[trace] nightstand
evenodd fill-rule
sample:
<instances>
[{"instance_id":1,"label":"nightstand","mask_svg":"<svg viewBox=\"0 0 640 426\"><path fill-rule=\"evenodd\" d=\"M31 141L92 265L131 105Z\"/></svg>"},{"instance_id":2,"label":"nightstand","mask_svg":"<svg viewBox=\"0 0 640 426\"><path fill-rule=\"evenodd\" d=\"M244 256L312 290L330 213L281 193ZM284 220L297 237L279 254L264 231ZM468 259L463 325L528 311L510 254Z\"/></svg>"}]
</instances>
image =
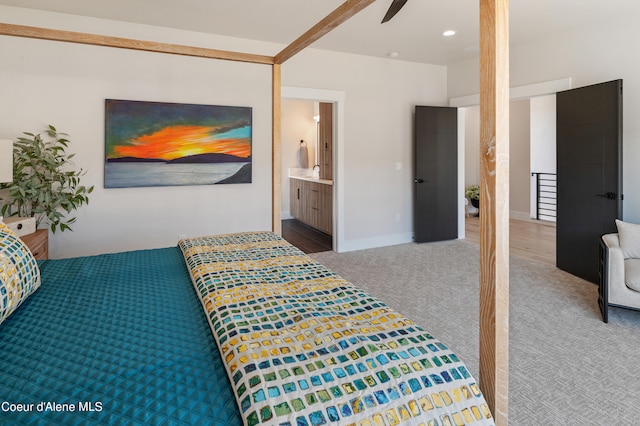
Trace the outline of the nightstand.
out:
<instances>
[{"instance_id":1,"label":"nightstand","mask_svg":"<svg viewBox=\"0 0 640 426\"><path fill-rule=\"evenodd\" d=\"M48 259L48 229L38 229L33 233L25 235L19 238L28 246L36 260L44 260Z\"/></svg>"}]
</instances>

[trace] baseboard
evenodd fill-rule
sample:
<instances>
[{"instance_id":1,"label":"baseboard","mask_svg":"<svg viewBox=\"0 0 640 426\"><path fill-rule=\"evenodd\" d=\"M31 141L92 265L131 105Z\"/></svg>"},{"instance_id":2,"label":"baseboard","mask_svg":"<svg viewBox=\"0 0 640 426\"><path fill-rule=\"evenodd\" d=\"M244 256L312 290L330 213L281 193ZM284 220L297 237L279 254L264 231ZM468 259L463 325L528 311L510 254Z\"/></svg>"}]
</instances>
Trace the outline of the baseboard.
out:
<instances>
[{"instance_id":1,"label":"baseboard","mask_svg":"<svg viewBox=\"0 0 640 426\"><path fill-rule=\"evenodd\" d=\"M281 220L283 220L294 219L294 218L290 213L289 211L281 211Z\"/></svg>"},{"instance_id":2,"label":"baseboard","mask_svg":"<svg viewBox=\"0 0 640 426\"><path fill-rule=\"evenodd\" d=\"M381 247L389 246L413 242L413 233L405 233L401 234L397 234L354 240L346 240L341 242L338 248L337 252L346 252Z\"/></svg>"},{"instance_id":3,"label":"baseboard","mask_svg":"<svg viewBox=\"0 0 640 426\"><path fill-rule=\"evenodd\" d=\"M528 221L532 219L530 215L531 214L526 212L510 211L510 218L512 219Z\"/></svg>"}]
</instances>

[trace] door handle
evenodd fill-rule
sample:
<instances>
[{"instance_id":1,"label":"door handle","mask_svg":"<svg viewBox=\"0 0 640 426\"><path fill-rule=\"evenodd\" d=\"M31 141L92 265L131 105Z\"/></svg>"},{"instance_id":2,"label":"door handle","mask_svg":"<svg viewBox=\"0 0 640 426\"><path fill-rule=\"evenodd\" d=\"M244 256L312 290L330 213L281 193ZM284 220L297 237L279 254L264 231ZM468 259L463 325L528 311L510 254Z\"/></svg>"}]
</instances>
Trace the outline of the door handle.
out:
<instances>
[{"instance_id":1,"label":"door handle","mask_svg":"<svg viewBox=\"0 0 640 426\"><path fill-rule=\"evenodd\" d=\"M420 183L419 184L426 182L421 178L417 178L413 181L416 183Z\"/></svg>"},{"instance_id":2,"label":"door handle","mask_svg":"<svg viewBox=\"0 0 640 426\"><path fill-rule=\"evenodd\" d=\"M604 194L596 194L596 196L603 197L604 197L610 200L616 200L617 198L617 193L613 192L608 192Z\"/></svg>"}]
</instances>

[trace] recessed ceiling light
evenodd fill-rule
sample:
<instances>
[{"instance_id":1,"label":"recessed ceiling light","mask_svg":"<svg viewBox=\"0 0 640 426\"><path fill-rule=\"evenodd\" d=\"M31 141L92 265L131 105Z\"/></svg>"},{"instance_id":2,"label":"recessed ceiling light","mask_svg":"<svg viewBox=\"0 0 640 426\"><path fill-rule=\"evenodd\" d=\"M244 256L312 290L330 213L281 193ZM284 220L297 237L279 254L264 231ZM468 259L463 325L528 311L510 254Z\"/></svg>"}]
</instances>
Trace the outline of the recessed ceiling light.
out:
<instances>
[{"instance_id":1,"label":"recessed ceiling light","mask_svg":"<svg viewBox=\"0 0 640 426\"><path fill-rule=\"evenodd\" d=\"M387 56L391 58L397 58L399 55L399 53L395 51L390 51L392 52L389 52Z\"/></svg>"},{"instance_id":2,"label":"recessed ceiling light","mask_svg":"<svg viewBox=\"0 0 640 426\"><path fill-rule=\"evenodd\" d=\"M452 36L456 34L456 31L454 30L446 30L448 31L444 31L442 35L446 37L448 37Z\"/></svg>"}]
</instances>

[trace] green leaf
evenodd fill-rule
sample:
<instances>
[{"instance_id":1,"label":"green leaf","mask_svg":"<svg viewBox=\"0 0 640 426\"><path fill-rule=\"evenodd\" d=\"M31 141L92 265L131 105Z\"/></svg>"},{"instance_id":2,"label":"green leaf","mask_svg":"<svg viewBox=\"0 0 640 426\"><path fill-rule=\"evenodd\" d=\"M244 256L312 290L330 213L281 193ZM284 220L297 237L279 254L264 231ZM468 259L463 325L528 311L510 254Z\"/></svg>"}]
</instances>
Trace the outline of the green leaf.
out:
<instances>
[{"instance_id":1,"label":"green leaf","mask_svg":"<svg viewBox=\"0 0 640 426\"><path fill-rule=\"evenodd\" d=\"M3 215L35 216L38 224L47 223L53 231L71 230L67 223L74 223L75 217L65 223L65 216L89 201L88 196L95 188L82 185L80 177L86 173L82 168L74 170L73 160L75 153L67 154L66 150L70 144L67 134L59 132L53 125L49 125L41 135L24 131L14 144L14 182L7 184L1 184L0 188L8 188L9 197L0 204Z\"/></svg>"}]
</instances>

